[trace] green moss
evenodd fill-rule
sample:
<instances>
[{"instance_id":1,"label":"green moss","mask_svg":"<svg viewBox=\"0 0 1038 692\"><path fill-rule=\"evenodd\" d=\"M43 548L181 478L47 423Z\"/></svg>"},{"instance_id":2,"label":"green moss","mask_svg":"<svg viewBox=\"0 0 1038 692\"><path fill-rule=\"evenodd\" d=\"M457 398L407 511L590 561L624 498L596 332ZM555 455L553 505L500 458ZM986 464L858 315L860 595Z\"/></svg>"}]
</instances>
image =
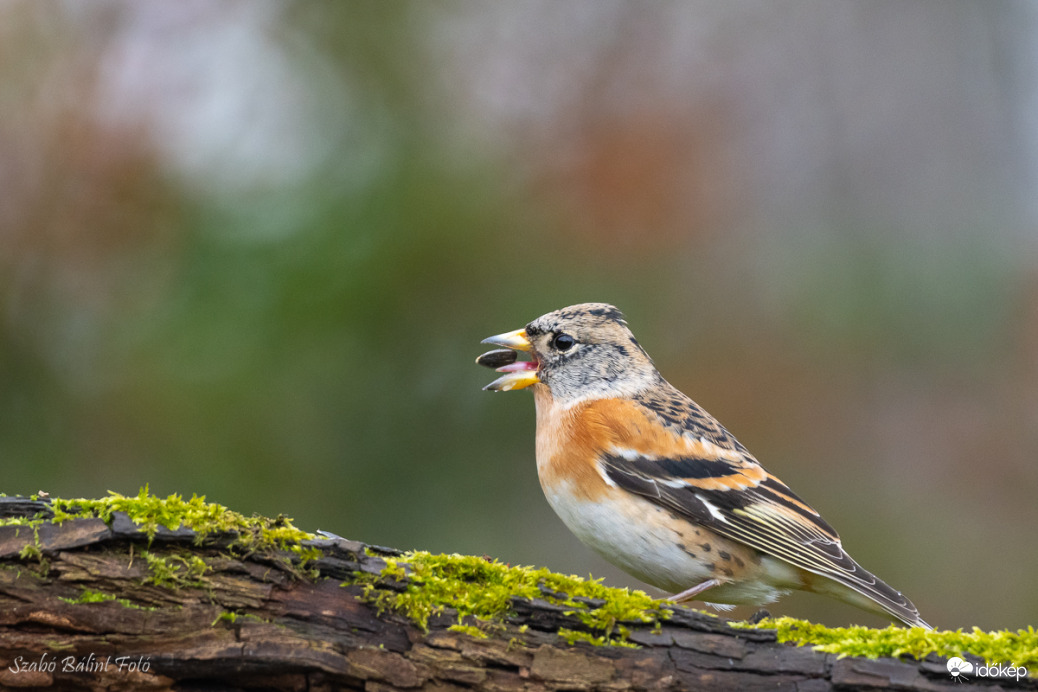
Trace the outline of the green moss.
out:
<instances>
[{"instance_id":1,"label":"green moss","mask_svg":"<svg viewBox=\"0 0 1038 692\"><path fill-rule=\"evenodd\" d=\"M469 625L460 624L456 624L449 627L448 630L465 634L475 638L484 639L488 639L488 634L478 627Z\"/></svg>"},{"instance_id":2,"label":"green moss","mask_svg":"<svg viewBox=\"0 0 1038 692\"><path fill-rule=\"evenodd\" d=\"M36 527L40 525L44 520L40 518L14 517L8 517L6 518L0 518L0 526L25 526ZM19 532L16 531L17 536Z\"/></svg>"},{"instance_id":3,"label":"green moss","mask_svg":"<svg viewBox=\"0 0 1038 692\"><path fill-rule=\"evenodd\" d=\"M98 518L110 523L115 512L124 512L148 537L149 545L161 527L176 530L183 527L195 531L195 544L201 544L208 535L233 536L226 550L239 555L247 555L258 552L279 552L292 554L280 558L300 576L317 577L317 572L306 568L322 556L320 549L302 545L302 541L313 539L314 535L296 528L286 516L271 518L257 516L247 517L218 504L206 502L204 496L193 495L189 501L176 494L163 498L152 495L146 485L133 497L111 492L102 499L50 499L53 518L45 518L42 511L31 518L0 519L0 526L13 526L33 532L32 541L25 544L18 556L24 560L37 560L45 571L48 566L41 547L38 528L47 520L59 525L71 519ZM144 552L150 573L145 582L172 588L205 585L203 578L209 567L202 558L187 553L163 557Z\"/></svg>"},{"instance_id":4,"label":"green moss","mask_svg":"<svg viewBox=\"0 0 1038 692\"><path fill-rule=\"evenodd\" d=\"M596 635L566 630L562 632L569 641L584 641L595 644L627 645L628 630L621 624L625 622L652 623L668 617L669 611L660 603L643 592L605 587L597 580L588 580L528 567L513 567L479 557L455 555L436 555L425 552L410 552L399 559L387 558L382 579L398 582L408 580L403 591L379 588L378 583L366 583L364 595L381 609L390 608L407 616L421 628L426 629L430 617L449 608L455 609L460 618L471 616L490 623L500 622L512 612L512 598L539 598L564 607Z\"/></svg>"},{"instance_id":5,"label":"green moss","mask_svg":"<svg viewBox=\"0 0 1038 692\"><path fill-rule=\"evenodd\" d=\"M597 646L613 645L634 648L641 648L635 644L624 639L619 639L615 638L611 639L605 636L596 636L586 632L573 630L566 628L559 628L558 635L562 638L570 645L581 642Z\"/></svg>"},{"instance_id":6,"label":"green moss","mask_svg":"<svg viewBox=\"0 0 1038 692\"><path fill-rule=\"evenodd\" d=\"M302 558L313 558L313 551L298 545L302 540L314 539L314 535L296 528L288 517L269 518L257 516L247 517L218 504L206 502L204 496L193 495L189 501L176 494L163 498L151 495L147 484L135 497L129 497L113 492L101 500L53 498L54 523L59 524L68 519L87 517L98 517L109 523L115 511L125 512L134 523L140 526L149 538L153 539L160 526L172 530L183 527L193 530L197 535L196 541L200 543L210 534L235 532L238 536L235 544L244 549L256 549L268 547L294 552Z\"/></svg>"},{"instance_id":7,"label":"green moss","mask_svg":"<svg viewBox=\"0 0 1038 692\"><path fill-rule=\"evenodd\" d=\"M53 522L59 524L71 519L96 517L110 523L114 512L123 512L148 535L149 545L161 526L171 530L186 528L195 532L195 542L200 545L209 535L234 534L235 538L228 549L241 554L272 550L293 553L300 567L304 569L323 554L318 548L302 546L301 541L313 539L314 535L296 528L291 519L282 515L275 518L256 516L248 517L218 504L206 502L205 496L192 495L190 501L177 494L162 498L152 495L147 485L135 496L129 497L113 492L101 499L71 499L53 498L50 503L54 513ZM43 519L35 518L31 520L20 519L9 523L31 526L36 529Z\"/></svg>"},{"instance_id":8,"label":"green moss","mask_svg":"<svg viewBox=\"0 0 1038 692\"><path fill-rule=\"evenodd\" d=\"M253 614L234 611L223 611L213 621L210 626L214 627L219 623L223 622L233 625L237 623L239 619L250 619L259 622L267 622L267 621Z\"/></svg>"},{"instance_id":9,"label":"green moss","mask_svg":"<svg viewBox=\"0 0 1038 692\"><path fill-rule=\"evenodd\" d=\"M83 589L80 595L76 598L59 597L59 599L67 603L76 605L83 604L100 603L114 601L127 608L152 611L156 609L152 607L141 606L132 602L125 598L120 598L114 595L101 592L89 589Z\"/></svg>"},{"instance_id":10,"label":"green moss","mask_svg":"<svg viewBox=\"0 0 1038 692\"><path fill-rule=\"evenodd\" d=\"M223 611L213 621L209 627L215 627L218 623L225 622L232 624L236 623L239 616L239 613L232 611Z\"/></svg>"},{"instance_id":11,"label":"green moss","mask_svg":"<svg viewBox=\"0 0 1038 692\"><path fill-rule=\"evenodd\" d=\"M83 589L79 597L74 599L65 597L59 597L59 599L67 603L74 604L99 603L116 600L116 596L89 589Z\"/></svg>"},{"instance_id":12,"label":"green moss","mask_svg":"<svg viewBox=\"0 0 1038 692\"><path fill-rule=\"evenodd\" d=\"M42 562L43 558L42 552L37 543L27 543L19 552L19 558L24 560L31 559L36 559Z\"/></svg>"},{"instance_id":13,"label":"green moss","mask_svg":"<svg viewBox=\"0 0 1038 692\"><path fill-rule=\"evenodd\" d=\"M756 625L733 623L734 627L753 627L777 630L779 642L812 647L816 650L840 655L872 658L910 656L921 659L932 653L942 657L962 656L966 652L980 657L990 664L1001 663L1026 667L1030 671L1038 671L1038 634L1032 626L1025 630L988 632L975 628L970 632L956 631L928 631L918 627L908 628L892 625L883 629L855 626L840 628L831 628L801 620L784 617L764 620Z\"/></svg>"},{"instance_id":14,"label":"green moss","mask_svg":"<svg viewBox=\"0 0 1038 692\"><path fill-rule=\"evenodd\" d=\"M48 560L44 557L39 536L39 527L45 520L37 518L31 519L21 517L17 518L9 518L0 520L0 526L16 526L15 534L16 538L21 536L23 529L27 532L31 529L33 537L32 543L26 543L19 552L19 558L23 560L36 560L45 572L48 568Z\"/></svg>"},{"instance_id":15,"label":"green moss","mask_svg":"<svg viewBox=\"0 0 1038 692\"><path fill-rule=\"evenodd\" d=\"M148 583L172 589L187 587L205 587L203 578L209 567L205 560L195 555L157 555L143 550L142 555L146 560L150 574L144 581Z\"/></svg>"}]
</instances>

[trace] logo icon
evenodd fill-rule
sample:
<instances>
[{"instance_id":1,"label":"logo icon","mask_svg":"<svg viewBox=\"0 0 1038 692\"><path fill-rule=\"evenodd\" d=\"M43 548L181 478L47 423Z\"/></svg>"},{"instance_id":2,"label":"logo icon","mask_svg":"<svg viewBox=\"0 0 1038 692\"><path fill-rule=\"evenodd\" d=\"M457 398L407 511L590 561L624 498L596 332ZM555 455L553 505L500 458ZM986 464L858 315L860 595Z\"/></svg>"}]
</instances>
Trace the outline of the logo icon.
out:
<instances>
[{"instance_id":1,"label":"logo icon","mask_svg":"<svg viewBox=\"0 0 1038 692\"><path fill-rule=\"evenodd\" d=\"M957 681L967 680L966 674L974 672L974 665L970 662L958 657L952 657L947 662L947 668L951 676Z\"/></svg>"}]
</instances>

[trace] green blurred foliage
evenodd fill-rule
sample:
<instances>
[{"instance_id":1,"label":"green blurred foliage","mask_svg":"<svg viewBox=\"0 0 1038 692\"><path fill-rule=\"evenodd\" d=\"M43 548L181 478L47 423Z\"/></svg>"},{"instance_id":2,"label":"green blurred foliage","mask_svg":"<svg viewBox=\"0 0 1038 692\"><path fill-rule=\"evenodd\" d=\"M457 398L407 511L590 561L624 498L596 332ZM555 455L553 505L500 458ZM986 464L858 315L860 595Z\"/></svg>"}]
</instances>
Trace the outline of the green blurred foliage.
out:
<instances>
[{"instance_id":1,"label":"green blurred foliage","mask_svg":"<svg viewBox=\"0 0 1038 692\"><path fill-rule=\"evenodd\" d=\"M0 174L7 190L0 214L0 492L91 497L109 491L199 494L240 511L292 515L300 525L403 548L464 552L606 576L611 584L633 583L577 545L541 498L533 461L533 407L529 396L481 393L492 374L473 365L480 340L567 304L593 300L618 304L666 377L716 414L764 463L827 515L860 561L911 596L929 620L943 626L1023 627L1038 611L1031 576L1038 565L1033 543L1038 361L1038 295L1032 266L1002 222L936 236L839 208L815 227L771 218L767 200L745 200L751 174L723 155L739 135L727 96L689 113L666 105L628 116L605 83L639 55L638 34L616 31L611 56L588 75L571 68L588 101L519 127L469 103L443 47L476 50L453 41L478 29L479 7L462 3L318 3L187 5L185 9L117 2L85 6L15 1L0 8ZM826 601L796 595L771 610L835 623L879 621ZM206 85L201 74L222 69L254 80L245 108L220 110L220 97L235 98L233 80ZM260 50L228 54L192 33L223 25L229 47L251 31ZM165 108L179 132L212 129L210 138L177 140L157 114ZM288 128L284 139L255 140L266 116ZM1003 556L997 575L972 553L984 548ZM202 101L190 119L174 110L192 97ZM619 28L642 19L609 9ZM192 157L201 140L217 152ZM940 204L953 204L960 191L946 190ZM161 60L184 61L180 73Z\"/></svg>"}]
</instances>

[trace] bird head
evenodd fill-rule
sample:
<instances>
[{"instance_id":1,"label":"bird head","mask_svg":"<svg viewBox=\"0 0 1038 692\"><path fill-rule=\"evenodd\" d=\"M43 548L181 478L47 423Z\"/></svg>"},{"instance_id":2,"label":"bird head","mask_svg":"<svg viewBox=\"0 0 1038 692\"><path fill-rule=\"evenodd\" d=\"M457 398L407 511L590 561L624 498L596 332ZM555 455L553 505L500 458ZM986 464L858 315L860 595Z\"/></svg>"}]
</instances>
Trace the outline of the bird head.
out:
<instances>
[{"instance_id":1,"label":"bird head","mask_svg":"<svg viewBox=\"0 0 1038 692\"><path fill-rule=\"evenodd\" d=\"M621 312L614 306L602 303L585 303L564 308L542 315L521 329L490 337L481 342L529 353L531 360L515 362L496 369L504 374L483 389L495 391L506 391L540 385L547 387L555 401L563 404L583 400L631 395L658 381L659 376L651 360L632 334Z\"/></svg>"}]
</instances>

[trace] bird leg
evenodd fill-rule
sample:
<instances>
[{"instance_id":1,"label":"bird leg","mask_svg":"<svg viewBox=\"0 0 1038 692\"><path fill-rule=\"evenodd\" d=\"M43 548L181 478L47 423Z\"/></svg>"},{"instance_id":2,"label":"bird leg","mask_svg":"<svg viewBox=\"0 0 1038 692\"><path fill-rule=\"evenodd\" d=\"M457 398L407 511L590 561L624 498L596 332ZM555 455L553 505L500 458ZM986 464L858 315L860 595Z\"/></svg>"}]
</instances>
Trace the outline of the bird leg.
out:
<instances>
[{"instance_id":1,"label":"bird leg","mask_svg":"<svg viewBox=\"0 0 1038 692\"><path fill-rule=\"evenodd\" d=\"M694 597L706 590L722 584L717 578L712 578L703 582L684 591L669 597L667 600L678 603L694 600Z\"/></svg>"}]
</instances>

